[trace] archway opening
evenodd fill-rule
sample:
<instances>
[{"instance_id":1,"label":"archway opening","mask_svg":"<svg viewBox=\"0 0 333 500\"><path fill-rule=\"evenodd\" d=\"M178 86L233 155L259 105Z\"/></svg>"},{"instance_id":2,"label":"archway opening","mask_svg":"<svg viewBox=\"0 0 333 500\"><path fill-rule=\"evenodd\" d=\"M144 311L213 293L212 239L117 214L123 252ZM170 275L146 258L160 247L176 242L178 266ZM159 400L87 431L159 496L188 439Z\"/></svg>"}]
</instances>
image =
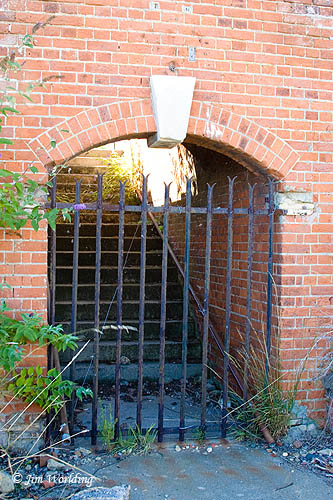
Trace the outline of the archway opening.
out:
<instances>
[{"instance_id":1,"label":"archway opening","mask_svg":"<svg viewBox=\"0 0 333 500\"><path fill-rule=\"evenodd\" d=\"M140 402L151 393L158 401L161 363L161 285L163 278L163 209L157 210L163 203L165 184L172 182L168 197L171 207L168 220L168 241L176 261L169 250L167 275L173 278L166 285L166 335L163 356L163 371L164 391L169 391L181 411L182 401L176 397L185 389L189 405L198 404L198 412L190 417L190 428L201 428L200 401L204 383L206 394L211 395L211 411L216 423L221 424L221 407L228 408L228 387L243 397L251 380L251 373L247 372L245 386L237 387L237 379L244 379L249 348L261 354L261 360L264 367L266 345L269 250L269 203L271 196L268 177L252 166L250 171L230 157L190 140L172 152L149 150L140 139L121 141L82 153L68 163L69 169L58 178L58 201L82 206L75 209L75 217L79 218L77 233L73 224L59 224L57 230L57 282L55 286L55 321L82 335L80 342L96 337L96 298L97 180L100 172L112 185L102 192L104 202L101 229L99 317L99 376L105 379L106 397L116 400L117 394L135 402L138 389L138 369L142 382ZM117 352L119 274L119 192L113 183L115 177L107 173L116 167L121 181L127 181L126 204L136 207L125 214L122 279L121 356ZM142 261L142 207L140 197L135 191L141 187L140 174L147 176L147 194L155 224L147 225L145 254ZM74 372L77 380L86 383L95 378L93 357L97 355L92 342L77 362ZM143 327L140 326L140 279L143 261L145 266ZM192 177L190 225L186 225L186 186L188 177ZM205 287L207 280L207 227L209 223L211 238L208 302ZM205 333L205 304L209 315L207 360L202 355L203 340ZM211 220L207 223L207 184L213 187ZM233 366L233 376L228 380L226 390L224 365ZM176 264L185 271L188 250L188 286L184 288L185 279ZM142 406L140 425L149 428L151 416L142 416ZM141 356L144 363L140 373L140 327L144 333ZM74 181L80 180L81 195L75 198ZM188 294L188 311L184 320L184 296ZM126 409L121 418L136 420ZM174 416L168 415L171 427L176 428ZM252 233L249 237L249 215L252 215ZM186 322L186 340L184 344L184 322ZM117 381L117 362L121 374ZM226 342L231 343L225 354ZM205 375L201 370L206 362ZM180 423L177 428L184 435Z\"/></svg>"}]
</instances>

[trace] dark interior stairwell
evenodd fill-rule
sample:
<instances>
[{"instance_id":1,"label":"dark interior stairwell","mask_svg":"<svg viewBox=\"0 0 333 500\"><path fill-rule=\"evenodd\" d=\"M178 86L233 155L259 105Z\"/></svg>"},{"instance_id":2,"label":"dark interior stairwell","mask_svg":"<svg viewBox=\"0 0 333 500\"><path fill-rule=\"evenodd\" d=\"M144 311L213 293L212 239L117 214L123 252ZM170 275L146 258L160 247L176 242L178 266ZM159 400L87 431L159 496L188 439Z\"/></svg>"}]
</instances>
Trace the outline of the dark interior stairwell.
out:
<instances>
[{"instance_id":1,"label":"dark interior stairwell","mask_svg":"<svg viewBox=\"0 0 333 500\"><path fill-rule=\"evenodd\" d=\"M104 212L103 217L102 232L100 324L109 328L104 330L100 340L100 379L113 380L114 374L116 329L110 327L116 324L117 290L118 234L118 217L116 213ZM127 213L125 217L123 312L123 324L131 328L122 332L122 350L123 362L122 373L125 379L135 380L137 376L139 291L140 263L140 237L141 227L140 214ZM162 241L153 225L149 222L147 226L147 236L145 304L144 378L158 378L160 346L160 313L162 246ZM94 314L95 251L96 245L96 216L94 212L83 209L80 214L77 326L81 346L87 338L93 338ZM168 267L166 343L166 379L179 378L181 372L182 342L182 305L183 299L182 282L176 267L169 255ZM56 322L63 324L65 331L71 330L73 241L73 223L59 222L57 228ZM82 180L82 189L96 190L96 174L105 169L99 158L109 152L94 150L79 156L70 162L71 173L60 174L58 178L58 193L65 193L69 196L75 192L75 179ZM200 373L201 367L201 347L194 312L190 310L188 325L189 338L188 345L188 376ZM92 378L92 367L87 373L93 352L92 342L80 356L77 363L77 379ZM63 366L70 358L70 352L66 352L61 355L61 362Z\"/></svg>"}]
</instances>

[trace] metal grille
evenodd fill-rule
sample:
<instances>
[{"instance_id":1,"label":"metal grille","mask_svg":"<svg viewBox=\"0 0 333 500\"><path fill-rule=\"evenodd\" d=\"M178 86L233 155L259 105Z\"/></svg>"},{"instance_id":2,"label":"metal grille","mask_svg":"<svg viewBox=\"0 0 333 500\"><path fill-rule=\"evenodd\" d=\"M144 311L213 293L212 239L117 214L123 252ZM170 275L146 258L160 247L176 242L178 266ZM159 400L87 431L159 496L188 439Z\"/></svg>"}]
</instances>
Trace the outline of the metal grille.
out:
<instances>
[{"instance_id":1,"label":"metal grille","mask_svg":"<svg viewBox=\"0 0 333 500\"><path fill-rule=\"evenodd\" d=\"M248 357L250 350L251 307L254 230L255 215L267 216L268 228L266 324L266 345L269 354L271 343L272 277L273 255L273 225L274 221L273 182L268 182L268 194L265 208L257 211L254 206L254 186L249 185L247 208L234 208L234 179L229 179L227 208L213 207L213 196L214 186L208 186L207 202L205 207L192 206L191 180L187 178L185 206L171 206L169 199L169 186L165 186L164 205L156 207L148 204L147 187L147 178L143 177L141 206L125 206L125 183L120 183L120 201L118 205L112 205L102 202L103 175L98 175L97 184L97 201L93 203L86 203L85 208L96 212L96 247L93 376L93 389L91 435L92 444L96 444L98 433L97 418L98 408L100 322L101 254L102 212L118 212L119 221L118 250L116 342L114 416L116 421L115 436L119 435L121 419L120 396L123 313L124 228L125 224L125 214L138 212L141 216L140 292L139 305L139 319L136 421L138 428L142 429L143 375L144 359L146 254L147 218L151 218L163 242L160 315L159 392L157 414L158 441L162 441L165 434L176 432L182 442L189 428L186 424L185 406L187 373L188 321L189 302L193 302L197 311L202 317L201 339L202 345L201 403L200 429L207 430L207 371L209 342L214 343L223 360L223 388L220 409L220 419L216 424L222 438L226 436L228 415L228 397L229 377L232 376L242 396L246 401L248 394L248 370L246 366L242 381L230 360L231 289L232 271L234 220L235 215L247 216L248 234L246 303L245 350ZM166 303L168 256L173 259L182 278L183 284L182 363L181 391L180 396L179 427L167 428L164 421L166 316ZM225 296L225 324L217 334L209 320L212 237L212 218L216 215L222 215L227 218L227 242ZM190 282L191 217L195 214L200 214L206 218L203 298L199 299ZM78 279L79 257L80 211L75 209L74 216L71 331L77 332ZM171 214L183 214L185 220L184 247L183 263L180 263L169 243L169 219ZM56 283L56 230L51 232L49 240L50 248L50 285L49 318L51 323L55 323ZM56 202L56 179L54 178L49 207L68 208L73 204ZM76 181L75 203L80 204L80 182ZM155 213L163 216L163 230L161 231L154 217ZM73 427L75 400L70 403L70 422ZM70 378L75 381L76 369L74 360L70 368Z\"/></svg>"}]
</instances>

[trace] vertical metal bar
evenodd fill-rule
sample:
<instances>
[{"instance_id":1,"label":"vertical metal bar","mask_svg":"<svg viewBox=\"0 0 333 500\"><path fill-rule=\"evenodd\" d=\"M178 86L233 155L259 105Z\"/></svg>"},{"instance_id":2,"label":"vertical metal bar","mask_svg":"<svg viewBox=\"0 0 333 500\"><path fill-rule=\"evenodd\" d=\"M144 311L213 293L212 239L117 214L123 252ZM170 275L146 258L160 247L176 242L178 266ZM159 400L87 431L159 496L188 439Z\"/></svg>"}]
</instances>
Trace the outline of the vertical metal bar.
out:
<instances>
[{"instance_id":1,"label":"vertical metal bar","mask_svg":"<svg viewBox=\"0 0 333 500\"><path fill-rule=\"evenodd\" d=\"M114 417L116 422L115 427L115 437L119 437L120 425L120 389L121 367L120 363L121 353L122 322L123 289L123 276L124 244L124 231L125 209L125 183L120 182L120 192L119 215L119 229L118 252L118 267L117 290L117 323L116 346L115 384L115 404Z\"/></svg>"},{"instance_id":2,"label":"vertical metal bar","mask_svg":"<svg viewBox=\"0 0 333 500\"><path fill-rule=\"evenodd\" d=\"M79 248L79 237L80 215L80 211L75 209L74 218L74 224L73 261L72 284L72 300L71 323L71 332L77 332L77 305L78 283L78 270ZM74 423L75 396L73 392L69 408L69 423L71 432L73 433ZM76 180L75 193L75 203L80 204L81 185L81 181ZM70 366L70 380L75 382L76 374L76 363L74 360ZM74 354L72 350L72 358Z\"/></svg>"},{"instance_id":3,"label":"vertical metal bar","mask_svg":"<svg viewBox=\"0 0 333 500\"><path fill-rule=\"evenodd\" d=\"M50 234L50 268L49 291L48 318L48 323L52 326L55 322L55 313L56 291L56 229L49 228ZM54 353L53 346L49 344L47 348L47 365L48 371L54 367ZM56 193L57 187L56 176L52 179L51 198L50 200L52 209L56 207ZM47 412L46 425L46 445L49 446L51 442L51 426L49 425L51 420L51 414Z\"/></svg>"},{"instance_id":4,"label":"vertical metal bar","mask_svg":"<svg viewBox=\"0 0 333 500\"><path fill-rule=\"evenodd\" d=\"M146 262L146 245L147 223L147 177L143 175L142 194L141 217L141 242L140 265L140 286L139 309L139 335L138 342L139 340L138 349L138 379L137 402L137 426L141 431L142 425L142 405L143 383L143 359L144 337L144 326L145 304L145 284Z\"/></svg>"},{"instance_id":5,"label":"vertical metal bar","mask_svg":"<svg viewBox=\"0 0 333 500\"><path fill-rule=\"evenodd\" d=\"M246 320L245 343L245 358L243 392L243 399L247 401L248 393L248 381L249 369L248 365L249 359L250 341L251 319L251 311L252 289L252 273L253 255L254 211L254 206L253 201L255 184L254 186L249 185L249 203L248 212L249 216L248 225L248 254L247 277L247 286L246 309Z\"/></svg>"},{"instance_id":6,"label":"vertical metal bar","mask_svg":"<svg viewBox=\"0 0 333 500\"><path fill-rule=\"evenodd\" d=\"M170 185L165 185L164 211L163 224L163 242L162 265L161 294L160 334L160 354L159 377L159 393L158 416L158 442L163 442L164 413L164 386L165 382L164 378L165 364L165 346L166 324L166 310L167 288L168 253L168 238L169 216L169 191Z\"/></svg>"},{"instance_id":7,"label":"vertical metal bar","mask_svg":"<svg viewBox=\"0 0 333 500\"><path fill-rule=\"evenodd\" d=\"M221 437L226 438L227 421L228 395L228 380L229 358L230 334L231 297L232 260L233 230L233 189L235 178L231 179L229 178L228 209L228 232L227 255L226 289L226 312L225 327L224 350L223 382L223 401L221 429Z\"/></svg>"},{"instance_id":8,"label":"vertical metal bar","mask_svg":"<svg viewBox=\"0 0 333 500\"><path fill-rule=\"evenodd\" d=\"M98 174L97 183L97 195L96 228L96 253L95 276L95 301L94 324L94 353L93 362L94 366L93 375L93 388L92 411L91 445L96 445L97 441L97 430L98 408L98 390L99 376L98 372L99 368L99 344L100 332L99 328L100 324L100 295L101 273L101 242L102 220L102 204L103 182L103 174Z\"/></svg>"},{"instance_id":9,"label":"vertical metal bar","mask_svg":"<svg viewBox=\"0 0 333 500\"><path fill-rule=\"evenodd\" d=\"M56 283L56 229L50 229L50 280L49 303L49 324L53 325L55 321L55 307ZM56 206L56 199L57 181L55 176L52 180L51 197L51 209L54 209Z\"/></svg>"},{"instance_id":10,"label":"vertical metal bar","mask_svg":"<svg viewBox=\"0 0 333 500\"><path fill-rule=\"evenodd\" d=\"M265 371L266 381L268 381L269 367L270 354L271 348L271 324L272 302L272 286L273 258L273 240L274 218L274 189L273 182L274 181L270 180L268 186L269 191L268 204L269 229L268 242L268 255L267 278L267 305L266 328L266 348Z\"/></svg>"},{"instance_id":11,"label":"vertical metal bar","mask_svg":"<svg viewBox=\"0 0 333 500\"><path fill-rule=\"evenodd\" d=\"M205 281L204 292L203 315L203 324L202 347L202 387L201 410L201 427L202 431L205 431L206 423L206 411L207 389L207 362L209 319L209 303L210 281L211 244L212 226L212 196L214 185L212 186L208 185L207 207L206 228L206 239L205 262Z\"/></svg>"},{"instance_id":12,"label":"vertical metal bar","mask_svg":"<svg viewBox=\"0 0 333 500\"><path fill-rule=\"evenodd\" d=\"M185 220L185 238L184 261L184 276L183 299L183 314L182 337L182 371L181 390L180 413L179 438L180 441L184 441L185 435L184 429L185 425L185 404L186 388L187 366L188 319L189 303L189 283L190 261L190 244L191 222L191 179L187 179L186 184L186 197Z\"/></svg>"}]
</instances>

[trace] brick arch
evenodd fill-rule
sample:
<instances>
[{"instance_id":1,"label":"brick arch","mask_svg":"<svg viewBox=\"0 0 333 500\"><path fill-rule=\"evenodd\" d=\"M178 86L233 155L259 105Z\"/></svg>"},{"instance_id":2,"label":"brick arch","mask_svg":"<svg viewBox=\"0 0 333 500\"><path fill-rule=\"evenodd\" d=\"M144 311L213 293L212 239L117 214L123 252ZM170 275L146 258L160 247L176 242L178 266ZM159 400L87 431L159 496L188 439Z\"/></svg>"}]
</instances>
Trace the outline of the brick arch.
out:
<instances>
[{"instance_id":1,"label":"brick arch","mask_svg":"<svg viewBox=\"0 0 333 500\"><path fill-rule=\"evenodd\" d=\"M270 131L251 120L219 106L194 101L192 105L186 141L190 142L215 150L233 158L250 170L258 170L279 179L286 176L299 159L299 155L290 145ZM81 153L90 149L116 140L148 137L156 132L156 127L150 100L143 99L128 101L120 101L82 111L76 115L45 131L29 142L29 146L39 160L46 168L63 163ZM56 146L52 148L51 141L56 141Z\"/></svg>"}]
</instances>

